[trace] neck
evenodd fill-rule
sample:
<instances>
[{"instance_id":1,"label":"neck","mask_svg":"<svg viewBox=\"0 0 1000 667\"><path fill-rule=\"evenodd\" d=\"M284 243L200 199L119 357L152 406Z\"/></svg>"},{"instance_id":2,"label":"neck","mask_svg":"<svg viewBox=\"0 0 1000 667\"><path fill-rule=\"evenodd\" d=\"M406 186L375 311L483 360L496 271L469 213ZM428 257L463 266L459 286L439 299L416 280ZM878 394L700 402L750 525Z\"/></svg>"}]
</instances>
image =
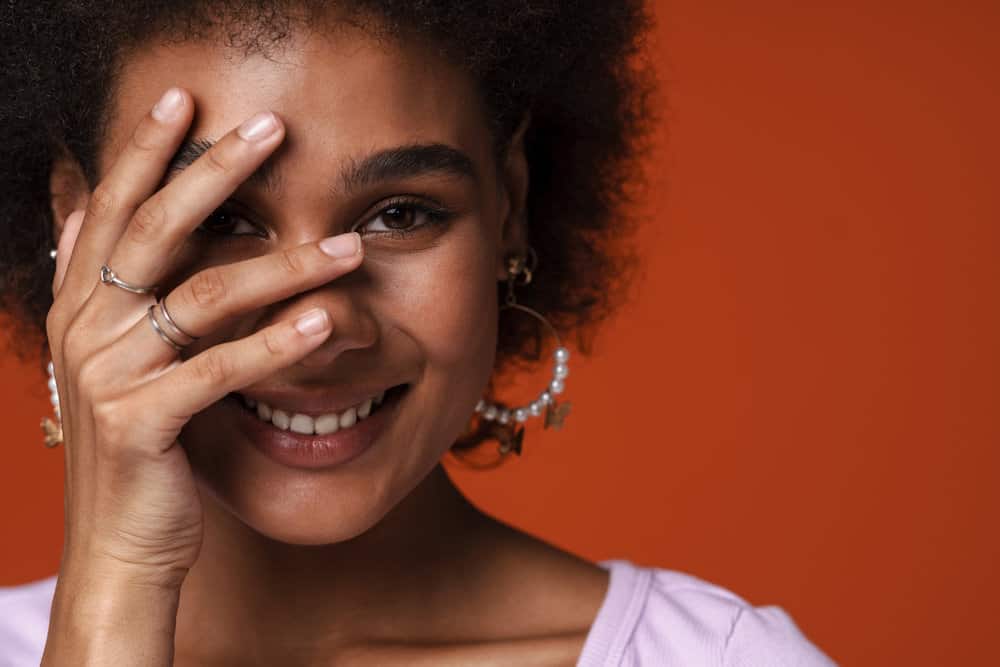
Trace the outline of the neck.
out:
<instances>
[{"instance_id":1,"label":"neck","mask_svg":"<svg viewBox=\"0 0 1000 667\"><path fill-rule=\"evenodd\" d=\"M493 522L466 501L439 464L425 480L374 527L349 541L321 546L296 546L273 541L249 528L203 494L205 533L201 556L185 581L178 618L178 644L196 646L201 653L232 651L232 647L266 641L254 651L280 650L280 645L329 649L330 645L316 646L317 636L344 646L358 641L427 635L433 614L428 607L433 583L468 577L479 560L474 539Z\"/></svg>"}]
</instances>

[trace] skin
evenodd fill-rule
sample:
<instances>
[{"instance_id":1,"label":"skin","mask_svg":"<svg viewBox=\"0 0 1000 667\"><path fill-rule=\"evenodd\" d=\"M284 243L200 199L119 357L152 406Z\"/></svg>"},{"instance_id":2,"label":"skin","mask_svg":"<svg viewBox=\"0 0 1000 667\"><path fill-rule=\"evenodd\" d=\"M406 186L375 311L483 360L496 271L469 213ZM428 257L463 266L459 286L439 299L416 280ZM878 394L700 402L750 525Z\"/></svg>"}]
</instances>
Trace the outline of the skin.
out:
<instances>
[{"instance_id":1,"label":"skin","mask_svg":"<svg viewBox=\"0 0 1000 667\"><path fill-rule=\"evenodd\" d=\"M502 163L495 163L479 95L468 76L416 42L379 43L354 28L300 32L271 58L237 55L212 42L146 46L125 61L100 159L100 183L92 193L72 160L60 160L52 170L53 210L60 238L53 307L48 323L64 415L67 450L67 535L44 664L574 665L609 584L604 570L486 516L464 499L438 462L465 427L493 369L497 322L496 283L506 278L504 256L524 249L524 201L530 179L521 141L527 118ZM247 443L217 402L230 391L280 387L314 390L335 397L355 385L386 387L403 382L411 384L396 418L372 448L348 463L312 472L280 466ZM441 143L466 153L475 167L476 179L435 172L378 182L348 193L340 171L376 150L418 143ZM160 285L176 321L200 339L178 356L154 334L143 315L154 299L95 284L96 271L106 259L125 280ZM444 225L419 227L403 239L383 235L386 203L399 194L452 211ZM237 202L255 236L208 236L192 231L227 198ZM219 141L207 154L182 171L166 169L184 137ZM247 141L231 130L263 109L272 112L276 131L266 139ZM333 259L320 252L317 241L357 230L362 246L347 258ZM154 102L171 86L181 86L181 107L170 117L149 115ZM320 331L304 336L291 324L310 312L319 313ZM248 177L264 164L270 183ZM422 224L419 212L401 224Z\"/></svg>"}]
</instances>

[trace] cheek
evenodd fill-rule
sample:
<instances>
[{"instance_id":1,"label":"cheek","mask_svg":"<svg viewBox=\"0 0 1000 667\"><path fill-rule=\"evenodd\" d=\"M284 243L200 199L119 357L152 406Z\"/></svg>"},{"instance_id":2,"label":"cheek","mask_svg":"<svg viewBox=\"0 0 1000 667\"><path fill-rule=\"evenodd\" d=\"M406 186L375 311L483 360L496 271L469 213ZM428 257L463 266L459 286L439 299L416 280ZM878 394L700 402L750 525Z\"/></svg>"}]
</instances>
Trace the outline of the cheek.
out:
<instances>
[{"instance_id":1,"label":"cheek","mask_svg":"<svg viewBox=\"0 0 1000 667\"><path fill-rule=\"evenodd\" d=\"M384 300L380 308L382 315L392 320L391 325L399 329L420 347L427 374L459 371L467 374L474 368L492 368L495 349L497 320L496 283L493 266L495 249L487 237L471 230L456 235L439 245L412 256L401 258L380 268L385 285L390 287L380 296Z\"/></svg>"},{"instance_id":2,"label":"cheek","mask_svg":"<svg viewBox=\"0 0 1000 667\"><path fill-rule=\"evenodd\" d=\"M396 333L397 349L408 348L419 365L419 376L410 393L405 432L410 443L421 443L419 447L406 446L405 456L415 458L400 469L423 471L441 456L450 445L467 430L476 404L483 394L493 370L497 335L497 283L495 275L497 242L491 235L491 226L480 221L457 226L432 246L413 253L401 253L390 261L373 262L372 271L377 271L378 317Z\"/></svg>"},{"instance_id":3,"label":"cheek","mask_svg":"<svg viewBox=\"0 0 1000 667\"><path fill-rule=\"evenodd\" d=\"M484 221L467 219L428 247L415 251L389 250L375 242L366 248L366 259L360 270L368 275L363 300L383 331L394 330L409 342L407 347L419 354L423 375L430 377L438 390L446 383L453 390L476 393L484 387L494 364L497 330L497 281L495 275L496 240L489 234L490 225ZM186 348L183 356L189 358L210 347L252 333L259 325L257 314L232 317ZM237 261L235 257L210 262L193 255L184 257L170 277L169 288L173 288L185 278L210 265Z\"/></svg>"}]
</instances>

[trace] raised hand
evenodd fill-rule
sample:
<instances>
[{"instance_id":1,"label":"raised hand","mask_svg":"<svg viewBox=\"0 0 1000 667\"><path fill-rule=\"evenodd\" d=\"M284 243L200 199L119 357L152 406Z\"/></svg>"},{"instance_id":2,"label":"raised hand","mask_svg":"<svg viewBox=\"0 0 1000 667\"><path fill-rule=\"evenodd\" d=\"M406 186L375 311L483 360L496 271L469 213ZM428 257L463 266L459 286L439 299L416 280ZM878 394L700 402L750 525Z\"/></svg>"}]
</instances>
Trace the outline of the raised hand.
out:
<instances>
[{"instance_id":1,"label":"raised hand","mask_svg":"<svg viewBox=\"0 0 1000 667\"><path fill-rule=\"evenodd\" d=\"M87 210L67 217L61 237L53 289L55 301L46 322L59 390L67 462L66 540L46 658L60 654L53 644L68 623L80 624L79 601L96 589L110 595L151 587L171 599L197 557L202 539L202 513L191 469L176 436L191 417L231 392L265 378L301 359L327 339L332 328L328 314L318 309L262 329L242 339L220 343L186 360L157 333L146 311L156 302L155 294L138 294L99 280L104 264L130 286L153 286L168 276L185 239L281 144L285 128L273 113L258 114L221 139L204 155L161 189L156 189L193 118L194 100L183 90L171 89L137 127L131 140L90 197ZM202 270L161 296L176 328L154 307L153 319L170 338L180 329L194 337L206 335L234 315L268 305L330 281L358 267L363 256L359 235L350 233L244 261Z\"/></svg>"}]
</instances>

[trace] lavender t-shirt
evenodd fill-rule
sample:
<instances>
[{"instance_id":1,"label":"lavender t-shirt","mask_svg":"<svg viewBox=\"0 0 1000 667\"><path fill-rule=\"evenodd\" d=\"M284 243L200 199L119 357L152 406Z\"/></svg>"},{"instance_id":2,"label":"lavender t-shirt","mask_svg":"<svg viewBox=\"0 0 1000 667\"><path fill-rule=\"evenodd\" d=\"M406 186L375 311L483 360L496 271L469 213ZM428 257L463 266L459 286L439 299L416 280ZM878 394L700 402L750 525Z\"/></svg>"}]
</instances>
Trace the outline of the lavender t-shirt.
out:
<instances>
[{"instance_id":1,"label":"lavender t-shirt","mask_svg":"<svg viewBox=\"0 0 1000 667\"><path fill-rule=\"evenodd\" d=\"M577 667L708 667L828 667L836 664L805 638L793 621L781 608L773 606L755 607L726 589L677 571L639 567L626 560L609 560L598 564L611 572L609 589L586 640ZM0 589L0 667L34 667L39 664L44 645L55 581L53 577L26 585Z\"/></svg>"}]
</instances>

